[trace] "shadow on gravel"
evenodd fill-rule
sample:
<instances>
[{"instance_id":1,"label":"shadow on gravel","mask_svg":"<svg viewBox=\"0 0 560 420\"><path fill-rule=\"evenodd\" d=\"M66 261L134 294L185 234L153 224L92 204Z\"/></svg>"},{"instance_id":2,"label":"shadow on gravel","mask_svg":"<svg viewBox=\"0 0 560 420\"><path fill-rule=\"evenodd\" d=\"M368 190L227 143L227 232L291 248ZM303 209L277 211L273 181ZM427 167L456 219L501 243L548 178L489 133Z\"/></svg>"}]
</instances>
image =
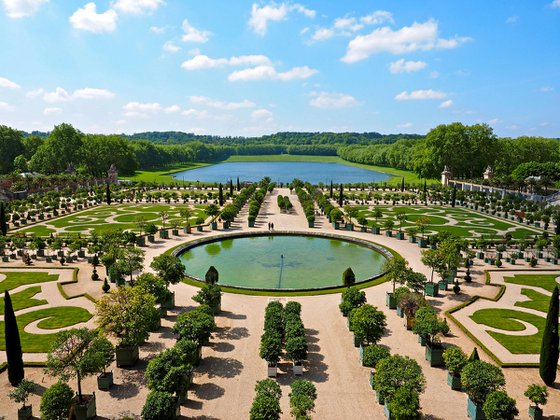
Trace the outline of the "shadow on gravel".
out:
<instances>
[{"instance_id":1,"label":"shadow on gravel","mask_svg":"<svg viewBox=\"0 0 560 420\"><path fill-rule=\"evenodd\" d=\"M238 320L243 320L247 319L247 316L243 314L237 314L227 311L222 311L216 316L220 317L222 316L229 319Z\"/></svg>"},{"instance_id":2,"label":"shadow on gravel","mask_svg":"<svg viewBox=\"0 0 560 420\"><path fill-rule=\"evenodd\" d=\"M237 327L231 328L227 327L225 328L217 328L215 332L214 331L214 336L219 339L226 340L237 340L249 337L248 329L245 327Z\"/></svg>"},{"instance_id":3,"label":"shadow on gravel","mask_svg":"<svg viewBox=\"0 0 560 420\"><path fill-rule=\"evenodd\" d=\"M225 342L219 342L217 343L213 343L211 346L214 351L222 353L232 352L235 348L235 346L229 343Z\"/></svg>"},{"instance_id":4,"label":"shadow on gravel","mask_svg":"<svg viewBox=\"0 0 560 420\"><path fill-rule=\"evenodd\" d=\"M224 358L209 356L210 357L205 357L201 363L202 373L206 372L210 379L214 377L228 378L232 378L239 375L243 367L243 365L239 360L231 358Z\"/></svg>"},{"instance_id":5,"label":"shadow on gravel","mask_svg":"<svg viewBox=\"0 0 560 420\"><path fill-rule=\"evenodd\" d=\"M204 384L193 384L189 390L199 399L204 400L213 400L219 398L224 395L225 389L215 384L211 383L206 383Z\"/></svg>"}]
</instances>

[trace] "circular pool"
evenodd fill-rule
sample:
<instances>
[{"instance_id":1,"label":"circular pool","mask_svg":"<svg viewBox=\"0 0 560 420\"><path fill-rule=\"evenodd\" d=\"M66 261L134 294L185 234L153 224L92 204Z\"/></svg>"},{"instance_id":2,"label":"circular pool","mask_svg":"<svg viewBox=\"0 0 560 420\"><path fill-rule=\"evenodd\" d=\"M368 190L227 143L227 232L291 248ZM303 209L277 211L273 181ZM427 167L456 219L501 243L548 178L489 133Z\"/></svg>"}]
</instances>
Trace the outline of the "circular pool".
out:
<instances>
[{"instance_id":1,"label":"circular pool","mask_svg":"<svg viewBox=\"0 0 560 420\"><path fill-rule=\"evenodd\" d=\"M365 241L331 235L267 234L234 235L215 237L189 243L174 251L185 265L187 276L196 280L204 279L206 272L210 266L215 266L219 273L219 285L263 290L298 290L321 289L342 286L342 273L350 266L356 275L356 282L371 280L382 275L383 263L392 256L388 251L375 244Z\"/></svg>"}]
</instances>

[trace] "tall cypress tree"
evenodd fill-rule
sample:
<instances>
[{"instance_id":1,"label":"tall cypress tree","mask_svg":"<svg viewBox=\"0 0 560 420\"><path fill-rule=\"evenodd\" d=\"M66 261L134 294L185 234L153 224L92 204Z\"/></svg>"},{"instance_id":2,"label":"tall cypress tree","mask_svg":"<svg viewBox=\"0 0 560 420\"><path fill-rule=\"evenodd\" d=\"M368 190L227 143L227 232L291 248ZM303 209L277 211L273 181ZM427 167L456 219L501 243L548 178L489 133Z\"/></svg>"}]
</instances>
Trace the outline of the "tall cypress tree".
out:
<instances>
[{"instance_id":1,"label":"tall cypress tree","mask_svg":"<svg viewBox=\"0 0 560 420\"><path fill-rule=\"evenodd\" d=\"M555 382L559 357L559 333L558 329L559 325L559 290L557 285L552 294L551 298L541 345L540 360L540 375L545 384L550 386Z\"/></svg>"},{"instance_id":2,"label":"tall cypress tree","mask_svg":"<svg viewBox=\"0 0 560 420\"><path fill-rule=\"evenodd\" d=\"M456 188L456 184L454 184L452 192L452 196L451 198L452 204L451 204L453 208L455 207L456 203L456 195L457 191Z\"/></svg>"},{"instance_id":3,"label":"tall cypress tree","mask_svg":"<svg viewBox=\"0 0 560 420\"><path fill-rule=\"evenodd\" d=\"M5 343L8 367L8 378L12 386L18 386L24 377L24 369L21 345L18 327L9 292L5 289L4 302L4 309Z\"/></svg>"},{"instance_id":4,"label":"tall cypress tree","mask_svg":"<svg viewBox=\"0 0 560 420\"><path fill-rule=\"evenodd\" d=\"M405 186L405 182L404 177L402 177L401 186L401 192L404 192Z\"/></svg>"},{"instance_id":5,"label":"tall cypress tree","mask_svg":"<svg viewBox=\"0 0 560 420\"><path fill-rule=\"evenodd\" d=\"M7 234L7 230L8 230L7 226L5 210L4 202L0 202L0 234L4 236Z\"/></svg>"},{"instance_id":6,"label":"tall cypress tree","mask_svg":"<svg viewBox=\"0 0 560 420\"><path fill-rule=\"evenodd\" d=\"M330 193L329 195L331 200L333 197L333 183L331 179L330 184Z\"/></svg>"},{"instance_id":7,"label":"tall cypress tree","mask_svg":"<svg viewBox=\"0 0 560 420\"><path fill-rule=\"evenodd\" d=\"M106 185L106 201L107 205L110 205L111 203L111 195L110 186L108 182Z\"/></svg>"},{"instance_id":8,"label":"tall cypress tree","mask_svg":"<svg viewBox=\"0 0 560 420\"><path fill-rule=\"evenodd\" d=\"M223 187L221 183L219 185L219 205L222 206L223 206L224 202L223 197Z\"/></svg>"},{"instance_id":9,"label":"tall cypress tree","mask_svg":"<svg viewBox=\"0 0 560 420\"><path fill-rule=\"evenodd\" d=\"M237 186L237 191L240 191L241 187L240 184L239 177L237 177L237 183L236 188Z\"/></svg>"},{"instance_id":10,"label":"tall cypress tree","mask_svg":"<svg viewBox=\"0 0 560 420\"><path fill-rule=\"evenodd\" d=\"M340 185L339 198L338 203L341 208L343 205L343 186L342 184Z\"/></svg>"},{"instance_id":11,"label":"tall cypress tree","mask_svg":"<svg viewBox=\"0 0 560 420\"><path fill-rule=\"evenodd\" d=\"M424 184L423 190L425 205L427 205L427 182L425 179Z\"/></svg>"}]
</instances>

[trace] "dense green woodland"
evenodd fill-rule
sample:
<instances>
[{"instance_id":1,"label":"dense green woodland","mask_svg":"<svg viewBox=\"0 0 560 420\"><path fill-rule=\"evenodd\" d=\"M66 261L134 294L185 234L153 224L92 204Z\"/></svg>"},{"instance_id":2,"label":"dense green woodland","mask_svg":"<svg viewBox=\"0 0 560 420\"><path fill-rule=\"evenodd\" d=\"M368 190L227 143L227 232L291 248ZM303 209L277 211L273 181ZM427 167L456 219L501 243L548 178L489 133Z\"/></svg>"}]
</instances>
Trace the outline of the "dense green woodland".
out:
<instances>
[{"instance_id":1,"label":"dense green woodland","mask_svg":"<svg viewBox=\"0 0 560 420\"><path fill-rule=\"evenodd\" d=\"M135 170L162 167L169 164L196 162L213 162L226 159L232 155L259 155L286 154L338 156L352 162L410 170L425 178L438 178L445 164L451 169L455 178L479 179L488 165L492 166L497 177L522 180L532 175L542 176L551 183L560 181L560 140L536 137L498 138L490 126L483 124L467 126L458 122L433 128L426 136L399 134L384 135L377 133L305 133L285 132L256 138L203 136L179 132L149 132L130 135L105 135L85 134L68 124L60 124L49 133L36 132L29 134L4 126L0 126L0 173L7 174L16 171L34 171L46 174L63 173L71 162L80 175L103 176L113 162L121 175L132 175Z\"/></svg>"}]
</instances>

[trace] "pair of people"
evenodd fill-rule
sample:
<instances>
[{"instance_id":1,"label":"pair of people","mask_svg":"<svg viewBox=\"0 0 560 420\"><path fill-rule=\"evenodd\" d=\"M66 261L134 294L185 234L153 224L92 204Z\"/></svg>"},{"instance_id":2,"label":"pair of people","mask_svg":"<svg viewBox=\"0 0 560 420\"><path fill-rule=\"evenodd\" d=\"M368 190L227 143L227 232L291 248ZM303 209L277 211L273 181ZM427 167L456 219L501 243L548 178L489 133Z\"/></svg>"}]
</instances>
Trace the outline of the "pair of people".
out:
<instances>
[{"instance_id":1,"label":"pair of people","mask_svg":"<svg viewBox=\"0 0 560 420\"><path fill-rule=\"evenodd\" d=\"M270 223L269 221L268 226L268 230L271 231L269 230L274 230L274 223Z\"/></svg>"}]
</instances>

